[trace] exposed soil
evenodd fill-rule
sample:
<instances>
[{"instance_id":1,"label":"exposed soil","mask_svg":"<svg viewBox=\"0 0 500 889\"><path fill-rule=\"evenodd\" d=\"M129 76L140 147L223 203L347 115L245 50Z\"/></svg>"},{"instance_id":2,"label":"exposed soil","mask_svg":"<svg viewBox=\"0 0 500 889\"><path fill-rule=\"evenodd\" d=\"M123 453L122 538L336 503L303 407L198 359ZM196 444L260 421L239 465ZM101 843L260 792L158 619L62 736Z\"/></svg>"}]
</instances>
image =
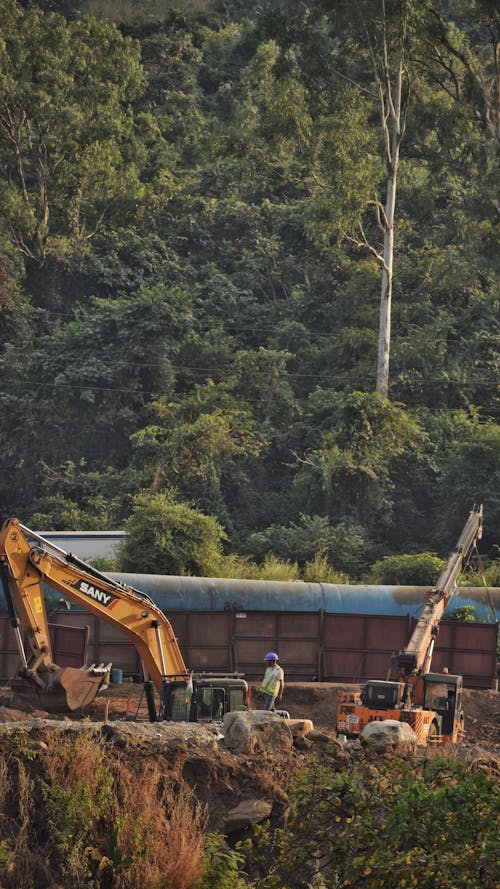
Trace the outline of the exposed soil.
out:
<instances>
[{"instance_id":1,"label":"exposed soil","mask_svg":"<svg viewBox=\"0 0 500 889\"><path fill-rule=\"evenodd\" d=\"M353 690L360 687L352 685L328 683L287 683L282 707L288 711L293 718L310 718L316 728L332 734L335 730L337 711L337 693L342 690ZM476 690L464 689L465 742L470 745L479 745L500 756L500 692L489 690ZM146 702L141 684L126 681L120 684L111 685L100 693L92 704L78 717L97 721L149 721ZM28 694L15 693L4 687L0 692L0 703L12 710L33 714L44 715L38 708L36 698ZM257 686L252 686L251 706L258 707ZM12 721L5 710L0 715L0 722Z\"/></svg>"},{"instance_id":2,"label":"exposed soil","mask_svg":"<svg viewBox=\"0 0 500 889\"><path fill-rule=\"evenodd\" d=\"M317 737L300 748L276 749L266 740L251 754L237 755L226 750L219 724L199 725L183 723L150 723L141 685L126 682L104 689L85 713L75 717L49 715L38 709L36 700L31 696L0 687L0 722L4 727L0 735L0 755L7 755L11 730L18 728L28 732L33 741L48 748L58 744L60 733L72 733L87 728L112 746L116 752L113 758L122 763L123 774L153 767L166 779L170 773L175 786L185 786L206 809L209 828L234 833L250 812L259 811L258 820L266 816L279 822L287 806L287 789L295 771L312 752L327 759L331 768L341 770L360 748L359 742L349 742L346 748L335 741L337 691L353 687L324 683L290 683L286 687L283 705L293 718L307 717L313 721ZM454 756L496 778L500 777L500 693L492 691L467 691L464 696L466 733L465 742L455 748Z\"/></svg>"},{"instance_id":3,"label":"exposed soil","mask_svg":"<svg viewBox=\"0 0 500 889\"><path fill-rule=\"evenodd\" d=\"M356 690L359 686L329 683L287 683L282 707L287 710L292 718L308 718L313 721L315 728L331 733L335 731L337 712L337 693L342 690ZM466 743L483 746L500 755L500 693L492 690L475 690L465 689L464 696ZM100 694L86 714L91 718L102 720L107 712L109 719L135 718L147 719L147 709L141 686L131 683L124 683L120 685L112 685ZM251 706L258 707L257 694L257 686L252 686Z\"/></svg>"},{"instance_id":4,"label":"exposed soil","mask_svg":"<svg viewBox=\"0 0 500 889\"><path fill-rule=\"evenodd\" d=\"M286 685L283 706L289 711L291 716L308 716L318 729L334 730L337 716L337 694L339 690L357 689L358 686L339 685L326 683L299 683ZM476 690L464 689L465 741L470 744L483 746L500 756L500 693L492 690Z\"/></svg>"}]
</instances>

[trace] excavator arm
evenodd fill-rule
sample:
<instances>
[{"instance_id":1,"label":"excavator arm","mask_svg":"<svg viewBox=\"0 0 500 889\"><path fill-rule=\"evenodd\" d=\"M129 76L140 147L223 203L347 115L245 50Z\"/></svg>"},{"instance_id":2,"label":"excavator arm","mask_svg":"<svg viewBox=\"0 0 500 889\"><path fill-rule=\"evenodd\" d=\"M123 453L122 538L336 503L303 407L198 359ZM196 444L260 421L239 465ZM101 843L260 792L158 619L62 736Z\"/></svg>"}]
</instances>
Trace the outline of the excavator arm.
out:
<instances>
[{"instance_id":1,"label":"excavator arm","mask_svg":"<svg viewBox=\"0 0 500 889\"><path fill-rule=\"evenodd\" d=\"M21 672L43 695L46 706L52 701L56 709L62 702L71 711L93 701L103 679L74 668L60 668L53 663L43 590L45 584L116 628L132 641L141 659L145 675L159 691L168 677L186 678L188 674L171 625L161 610L143 593L118 583L75 557L59 549L13 518L5 521L0 531L0 573L9 612L21 657ZM26 635L31 654L27 658L23 644L22 629Z\"/></svg>"}]
</instances>

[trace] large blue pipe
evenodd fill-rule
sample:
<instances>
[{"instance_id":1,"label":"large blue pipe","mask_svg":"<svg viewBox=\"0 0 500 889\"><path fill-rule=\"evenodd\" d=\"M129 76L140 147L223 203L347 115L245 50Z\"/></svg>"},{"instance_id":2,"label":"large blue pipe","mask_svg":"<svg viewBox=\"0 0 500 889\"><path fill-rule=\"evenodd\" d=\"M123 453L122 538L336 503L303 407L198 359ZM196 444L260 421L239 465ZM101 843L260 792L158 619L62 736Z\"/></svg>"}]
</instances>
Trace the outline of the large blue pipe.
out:
<instances>
[{"instance_id":1,"label":"large blue pipe","mask_svg":"<svg viewBox=\"0 0 500 889\"><path fill-rule=\"evenodd\" d=\"M164 612L189 611L223 611L227 609L269 611L317 611L322 609L330 613L419 616L430 587L410 586L344 585L315 583L247 580L222 578L208 578L145 574L112 573L111 578L148 594ZM500 588L491 589L460 587L450 603L445 616L449 616L456 607L474 606L476 620L487 622L500 619Z\"/></svg>"},{"instance_id":2,"label":"large blue pipe","mask_svg":"<svg viewBox=\"0 0 500 889\"><path fill-rule=\"evenodd\" d=\"M430 588L421 586L358 585L310 583L295 581L267 581L126 573L109 573L110 577L148 595L165 613L183 611L208 611L219 612L227 610L302 612L323 610L330 613L350 614L419 616ZM482 622L500 621L500 588L460 587L450 602L444 618L449 617L457 607L472 606L476 620ZM47 587L46 592L49 598L59 600L59 594ZM0 590L0 612L6 612L6 606Z\"/></svg>"}]
</instances>

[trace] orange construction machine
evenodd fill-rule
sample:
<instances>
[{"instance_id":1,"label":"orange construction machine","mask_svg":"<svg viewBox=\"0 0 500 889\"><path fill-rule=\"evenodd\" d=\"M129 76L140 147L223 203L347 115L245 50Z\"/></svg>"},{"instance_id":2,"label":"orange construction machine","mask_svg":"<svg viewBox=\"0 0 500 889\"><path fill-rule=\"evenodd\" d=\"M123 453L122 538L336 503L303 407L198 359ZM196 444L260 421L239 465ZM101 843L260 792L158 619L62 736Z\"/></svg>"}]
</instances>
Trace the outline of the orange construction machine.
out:
<instances>
[{"instance_id":1,"label":"orange construction machine","mask_svg":"<svg viewBox=\"0 0 500 889\"><path fill-rule=\"evenodd\" d=\"M463 737L462 676L430 672L433 651L440 621L449 601L455 593L457 580L482 534L483 510L481 506L473 509L435 589L430 590L421 616L416 625L406 648L393 656L392 674L397 676L396 681L370 680L357 692L340 692L338 698L337 732L356 738L368 723L375 721L394 720L407 722L416 733L418 744L456 742Z\"/></svg>"}]
</instances>

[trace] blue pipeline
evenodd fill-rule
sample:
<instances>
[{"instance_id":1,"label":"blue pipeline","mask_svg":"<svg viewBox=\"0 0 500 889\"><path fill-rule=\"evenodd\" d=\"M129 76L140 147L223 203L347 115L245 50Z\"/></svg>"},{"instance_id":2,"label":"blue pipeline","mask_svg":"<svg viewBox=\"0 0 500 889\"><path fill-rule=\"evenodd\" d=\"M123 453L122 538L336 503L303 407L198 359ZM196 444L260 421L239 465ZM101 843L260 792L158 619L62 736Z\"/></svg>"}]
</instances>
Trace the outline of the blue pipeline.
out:
<instances>
[{"instance_id":1,"label":"blue pipeline","mask_svg":"<svg viewBox=\"0 0 500 889\"><path fill-rule=\"evenodd\" d=\"M332 613L381 615L404 615L419 616L430 587L409 586L342 585L298 582L258 581L143 574L113 573L110 577L145 593L165 612L242 610L255 611L324 611ZM487 622L500 619L500 588L460 587L450 602L445 617L450 615L457 607L474 606L475 620Z\"/></svg>"},{"instance_id":2,"label":"blue pipeline","mask_svg":"<svg viewBox=\"0 0 500 889\"><path fill-rule=\"evenodd\" d=\"M151 574L109 573L109 577L146 594L166 613L180 611L196 612L205 611L218 612L230 610L299 612L324 611L329 613L406 616L419 617L430 588L421 586L342 585L317 583L243 580L239 579L189 577ZM500 588L459 587L455 596L450 601L444 618L451 616L456 607L473 606L475 620L489 623L500 618ZM46 598L56 606L62 597L44 584ZM0 592L0 613L6 612L5 602Z\"/></svg>"}]
</instances>

